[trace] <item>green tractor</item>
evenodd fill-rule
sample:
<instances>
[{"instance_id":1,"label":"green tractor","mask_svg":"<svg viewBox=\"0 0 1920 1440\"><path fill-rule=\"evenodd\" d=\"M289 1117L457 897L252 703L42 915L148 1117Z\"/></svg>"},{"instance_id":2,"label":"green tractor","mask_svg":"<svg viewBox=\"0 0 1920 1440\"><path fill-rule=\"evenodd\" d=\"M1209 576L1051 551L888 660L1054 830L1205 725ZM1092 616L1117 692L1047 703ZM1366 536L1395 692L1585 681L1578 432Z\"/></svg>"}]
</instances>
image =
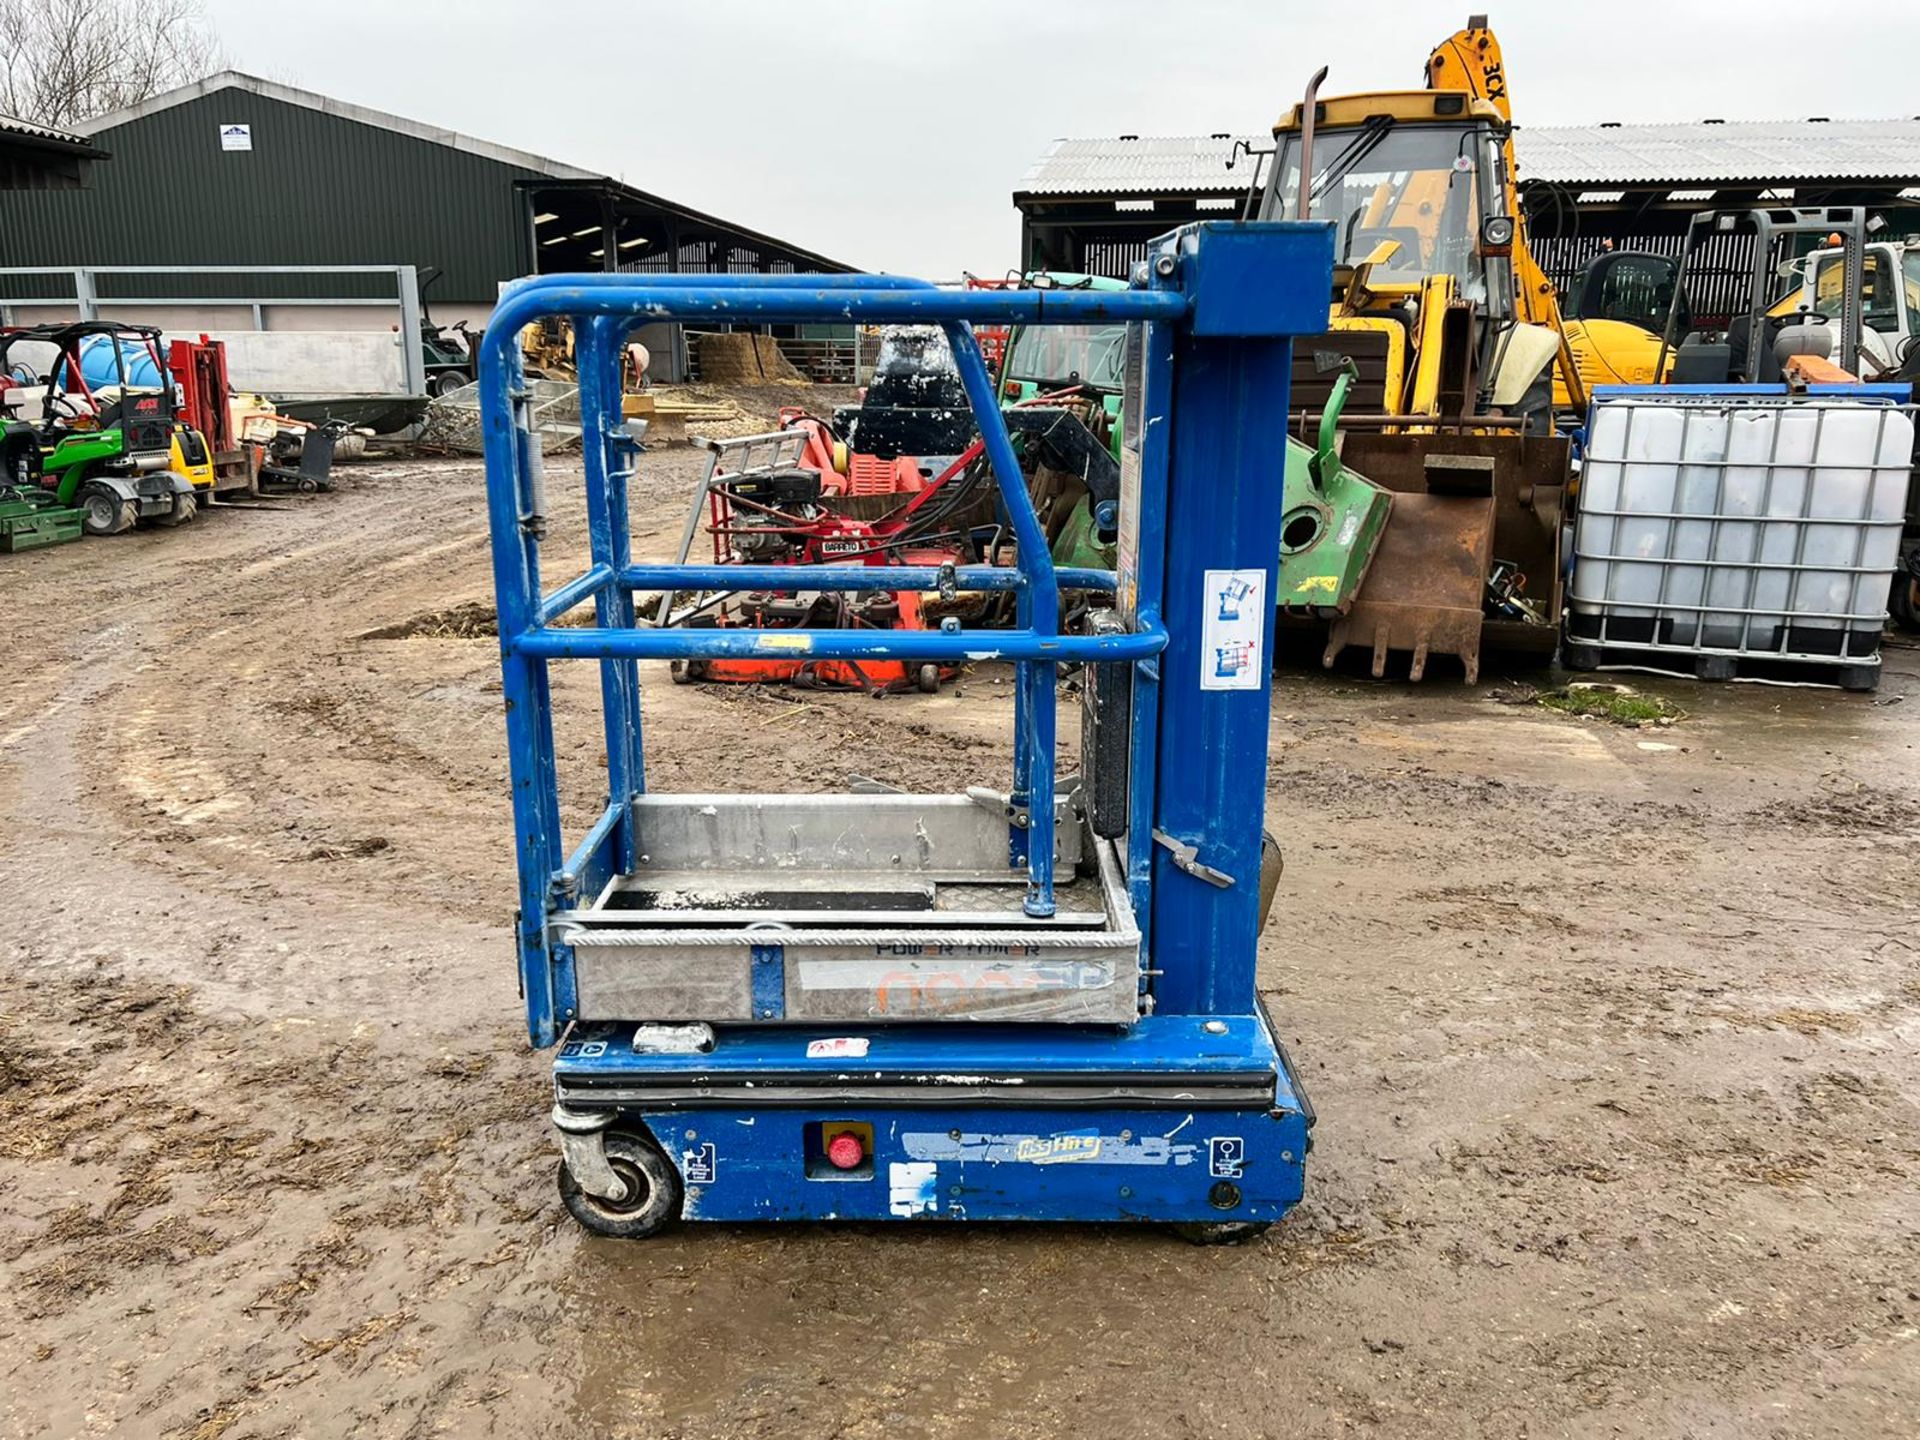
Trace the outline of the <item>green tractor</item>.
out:
<instances>
[{"instance_id":1,"label":"green tractor","mask_svg":"<svg viewBox=\"0 0 1920 1440\"><path fill-rule=\"evenodd\" d=\"M1050 393L1075 392L1097 398L1111 420L1119 416L1126 346L1125 324L1103 325L1051 325L1014 328L1008 338L1002 369L1002 394L1006 401L1018 404ZM1125 282L1101 276L1062 272L1034 272L1022 282L1026 288L1125 292L1129 287ZM1113 426L1112 447L1117 461L1119 452L1118 425Z\"/></svg>"},{"instance_id":2,"label":"green tractor","mask_svg":"<svg viewBox=\"0 0 1920 1440\"><path fill-rule=\"evenodd\" d=\"M90 535L119 534L141 519L176 526L194 518L197 508L195 471L205 469L211 482L211 459L201 438L177 420L175 389L157 328L102 320L0 331L0 409L13 481L23 480L30 465L59 506L84 510L83 529ZM31 432L37 456L21 443L22 427Z\"/></svg>"},{"instance_id":3,"label":"green tractor","mask_svg":"<svg viewBox=\"0 0 1920 1440\"><path fill-rule=\"evenodd\" d=\"M1333 438L1353 378L1350 362L1336 382L1320 422L1317 448L1288 437L1285 441L1283 540L1276 603L1285 610L1332 619L1349 610L1374 556L1391 508L1391 494L1340 464ZM1127 346L1126 325L1057 325L1016 328L1009 335L999 383L1010 424L1022 407L1048 403L1048 396L1076 403L1118 462ZM1113 523L1090 486L1049 528L1057 564L1111 568ZM1041 288L1126 290L1125 282L1098 276L1055 272L1027 276L1024 284ZM1072 467L1091 480L1091 466Z\"/></svg>"}]
</instances>

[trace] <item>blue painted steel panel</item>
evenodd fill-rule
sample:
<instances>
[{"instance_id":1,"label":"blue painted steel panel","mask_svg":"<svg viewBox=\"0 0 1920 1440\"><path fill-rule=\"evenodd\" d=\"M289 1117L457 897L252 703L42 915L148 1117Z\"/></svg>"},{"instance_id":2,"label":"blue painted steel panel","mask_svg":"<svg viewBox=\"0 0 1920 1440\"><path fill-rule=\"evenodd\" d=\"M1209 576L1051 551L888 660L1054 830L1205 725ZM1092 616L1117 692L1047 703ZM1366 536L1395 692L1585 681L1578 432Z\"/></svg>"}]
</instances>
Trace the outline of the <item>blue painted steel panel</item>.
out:
<instances>
[{"instance_id":1,"label":"blue painted steel panel","mask_svg":"<svg viewBox=\"0 0 1920 1440\"><path fill-rule=\"evenodd\" d=\"M785 1014L785 949L777 944L751 946L750 994L753 1013L759 1020L780 1020Z\"/></svg>"},{"instance_id":2,"label":"blue painted steel panel","mask_svg":"<svg viewBox=\"0 0 1920 1440\"><path fill-rule=\"evenodd\" d=\"M1208 226L1194 244L1185 232L1159 245L1155 256L1180 255L1176 276L1158 283L1186 283L1194 293L1196 317L1204 304L1245 311L1220 338L1175 332L1162 612L1170 641L1161 656L1153 829L1196 848L1198 863L1231 878L1223 887L1178 867L1170 849L1154 846L1149 950L1156 973L1153 997L1160 1013L1227 1013L1247 1009L1254 983L1280 521L1292 331L1308 328L1298 297L1331 280L1331 241L1321 226L1248 226L1259 235ZM1216 664L1206 638L1212 614L1228 610L1222 586L1248 574L1261 576L1258 646L1244 657L1246 688L1210 688ZM1215 302L1209 260L1222 246L1231 289ZM1262 239L1284 264L1253 265ZM1311 326L1325 327L1323 306Z\"/></svg>"},{"instance_id":3,"label":"blue painted steel panel","mask_svg":"<svg viewBox=\"0 0 1920 1440\"><path fill-rule=\"evenodd\" d=\"M726 1109L641 1115L682 1175L685 1218L722 1221L797 1220L1274 1221L1302 1198L1307 1134L1303 1117L1292 1112L1105 1109L1101 1111L826 1107L813 1110ZM805 1129L822 1121L872 1126L872 1163L851 1174L805 1165Z\"/></svg>"},{"instance_id":4,"label":"blue painted steel panel","mask_svg":"<svg viewBox=\"0 0 1920 1440\"><path fill-rule=\"evenodd\" d=\"M1214 337L1237 337L1311 335L1324 331L1334 252L1334 225L1332 221L1240 223L1205 222L1177 232L1175 244L1156 243L1154 257L1173 254L1182 275L1191 275L1192 335ZM1329 276L1326 292L1316 292L1303 278L1323 272Z\"/></svg>"},{"instance_id":5,"label":"blue painted steel panel","mask_svg":"<svg viewBox=\"0 0 1920 1440\"><path fill-rule=\"evenodd\" d=\"M1060 1077L1096 1071L1136 1078L1275 1074L1276 1049L1248 994L1243 1012L1213 1017L1161 1014L1145 1016L1125 1031L987 1023L719 1029L712 1051L690 1054L635 1053L630 1026L588 1025L577 1030L555 1060L555 1077L590 1082L631 1076L716 1078L776 1074L823 1085L853 1075L876 1079L924 1076L982 1075ZM859 1040L857 1064L849 1062L843 1048L815 1044L850 1037ZM1284 1084L1279 1104L1298 1108Z\"/></svg>"}]
</instances>

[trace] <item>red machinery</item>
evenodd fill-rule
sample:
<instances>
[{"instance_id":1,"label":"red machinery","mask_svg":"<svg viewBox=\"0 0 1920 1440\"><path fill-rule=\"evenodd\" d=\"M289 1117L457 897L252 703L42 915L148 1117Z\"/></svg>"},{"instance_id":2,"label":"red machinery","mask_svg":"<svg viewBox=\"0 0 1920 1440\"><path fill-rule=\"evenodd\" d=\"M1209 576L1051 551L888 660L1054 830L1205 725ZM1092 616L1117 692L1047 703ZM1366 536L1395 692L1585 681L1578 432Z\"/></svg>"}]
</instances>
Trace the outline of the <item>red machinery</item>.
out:
<instances>
[{"instance_id":1,"label":"red machinery","mask_svg":"<svg viewBox=\"0 0 1920 1440\"><path fill-rule=\"evenodd\" d=\"M261 460L259 448L242 443L234 434L229 401L230 394L224 344L202 334L197 342L174 338L165 346L169 370L180 393L180 414L187 424L206 438L214 469L214 492L255 491Z\"/></svg>"},{"instance_id":2,"label":"red machinery","mask_svg":"<svg viewBox=\"0 0 1920 1440\"><path fill-rule=\"evenodd\" d=\"M202 333L196 342L176 338L167 344L168 367L181 395L181 416L205 437L213 460L216 493L259 492L263 481L272 490L310 493L331 488L331 471L335 448L344 427L336 423L321 425L275 415L270 439L250 439L235 433L225 344Z\"/></svg>"},{"instance_id":3,"label":"red machinery","mask_svg":"<svg viewBox=\"0 0 1920 1440\"><path fill-rule=\"evenodd\" d=\"M890 460L849 452L828 423L798 410L784 410L777 434L708 444L714 454L681 550L683 561L703 507L717 563L907 565L938 567L965 563L974 549L970 522L981 510L987 473L983 443L977 440L936 473L909 456ZM915 590L860 592L728 592L706 599L667 622L674 625L923 629L930 624L929 604L950 607L968 603L952 593L930 598ZM674 664L675 681L780 682L873 691L915 688L931 694L956 668L894 661L711 659Z\"/></svg>"}]
</instances>

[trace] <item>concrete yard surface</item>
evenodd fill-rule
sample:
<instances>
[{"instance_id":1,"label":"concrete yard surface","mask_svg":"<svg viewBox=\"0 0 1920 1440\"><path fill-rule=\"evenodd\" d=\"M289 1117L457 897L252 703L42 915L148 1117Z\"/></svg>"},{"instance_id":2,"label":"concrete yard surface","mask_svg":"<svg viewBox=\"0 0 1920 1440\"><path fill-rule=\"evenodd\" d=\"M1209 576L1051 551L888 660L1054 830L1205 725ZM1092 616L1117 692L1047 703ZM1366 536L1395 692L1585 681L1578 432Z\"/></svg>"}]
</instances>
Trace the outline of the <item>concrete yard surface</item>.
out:
<instances>
[{"instance_id":1,"label":"concrete yard surface","mask_svg":"<svg viewBox=\"0 0 1920 1440\"><path fill-rule=\"evenodd\" d=\"M0 561L0 1434L11 1437L570 1436L1104 1437L1911 1436L1920 1432L1920 750L1920 651L1894 648L1878 695L1625 677L1685 712L1673 725L1631 729L1543 710L1521 688L1555 683L1492 659L1480 685L1383 683L1295 660L1275 685L1268 814L1288 864L1261 955L1261 985L1320 1114L1302 1208L1253 1243L1205 1250L1156 1229L1013 1226L682 1227L647 1243L589 1239L559 1207L544 1055L528 1050L512 964L513 848L479 463L427 461L343 466L337 492ZM671 686L648 665L649 782L655 789L834 789L856 771L921 790L1003 783L1011 758L1007 673L980 666L934 698ZM595 667L560 664L555 685L563 789L574 830L602 797ZM649 453L635 499L635 550L669 556L701 465L693 450ZM582 555L576 460L550 464L560 554Z\"/></svg>"}]
</instances>

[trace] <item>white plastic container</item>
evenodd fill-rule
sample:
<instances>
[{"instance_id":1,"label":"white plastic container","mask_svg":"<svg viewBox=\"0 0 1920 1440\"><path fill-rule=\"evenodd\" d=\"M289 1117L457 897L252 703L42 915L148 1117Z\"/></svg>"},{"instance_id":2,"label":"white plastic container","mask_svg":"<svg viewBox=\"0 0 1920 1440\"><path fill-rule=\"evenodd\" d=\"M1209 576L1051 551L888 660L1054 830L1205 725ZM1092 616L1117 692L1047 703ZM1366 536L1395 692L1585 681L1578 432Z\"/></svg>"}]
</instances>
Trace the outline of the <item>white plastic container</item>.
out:
<instances>
[{"instance_id":1,"label":"white plastic container","mask_svg":"<svg viewBox=\"0 0 1920 1440\"><path fill-rule=\"evenodd\" d=\"M1875 665L1890 580L1898 564L1914 437L1911 407L1866 396L1669 397L1646 393L1597 399L1590 420L1568 593L1568 651L1633 651ZM1725 667L1695 666L1700 673L1729 674Z\"/></svg>"}]
</instances>

